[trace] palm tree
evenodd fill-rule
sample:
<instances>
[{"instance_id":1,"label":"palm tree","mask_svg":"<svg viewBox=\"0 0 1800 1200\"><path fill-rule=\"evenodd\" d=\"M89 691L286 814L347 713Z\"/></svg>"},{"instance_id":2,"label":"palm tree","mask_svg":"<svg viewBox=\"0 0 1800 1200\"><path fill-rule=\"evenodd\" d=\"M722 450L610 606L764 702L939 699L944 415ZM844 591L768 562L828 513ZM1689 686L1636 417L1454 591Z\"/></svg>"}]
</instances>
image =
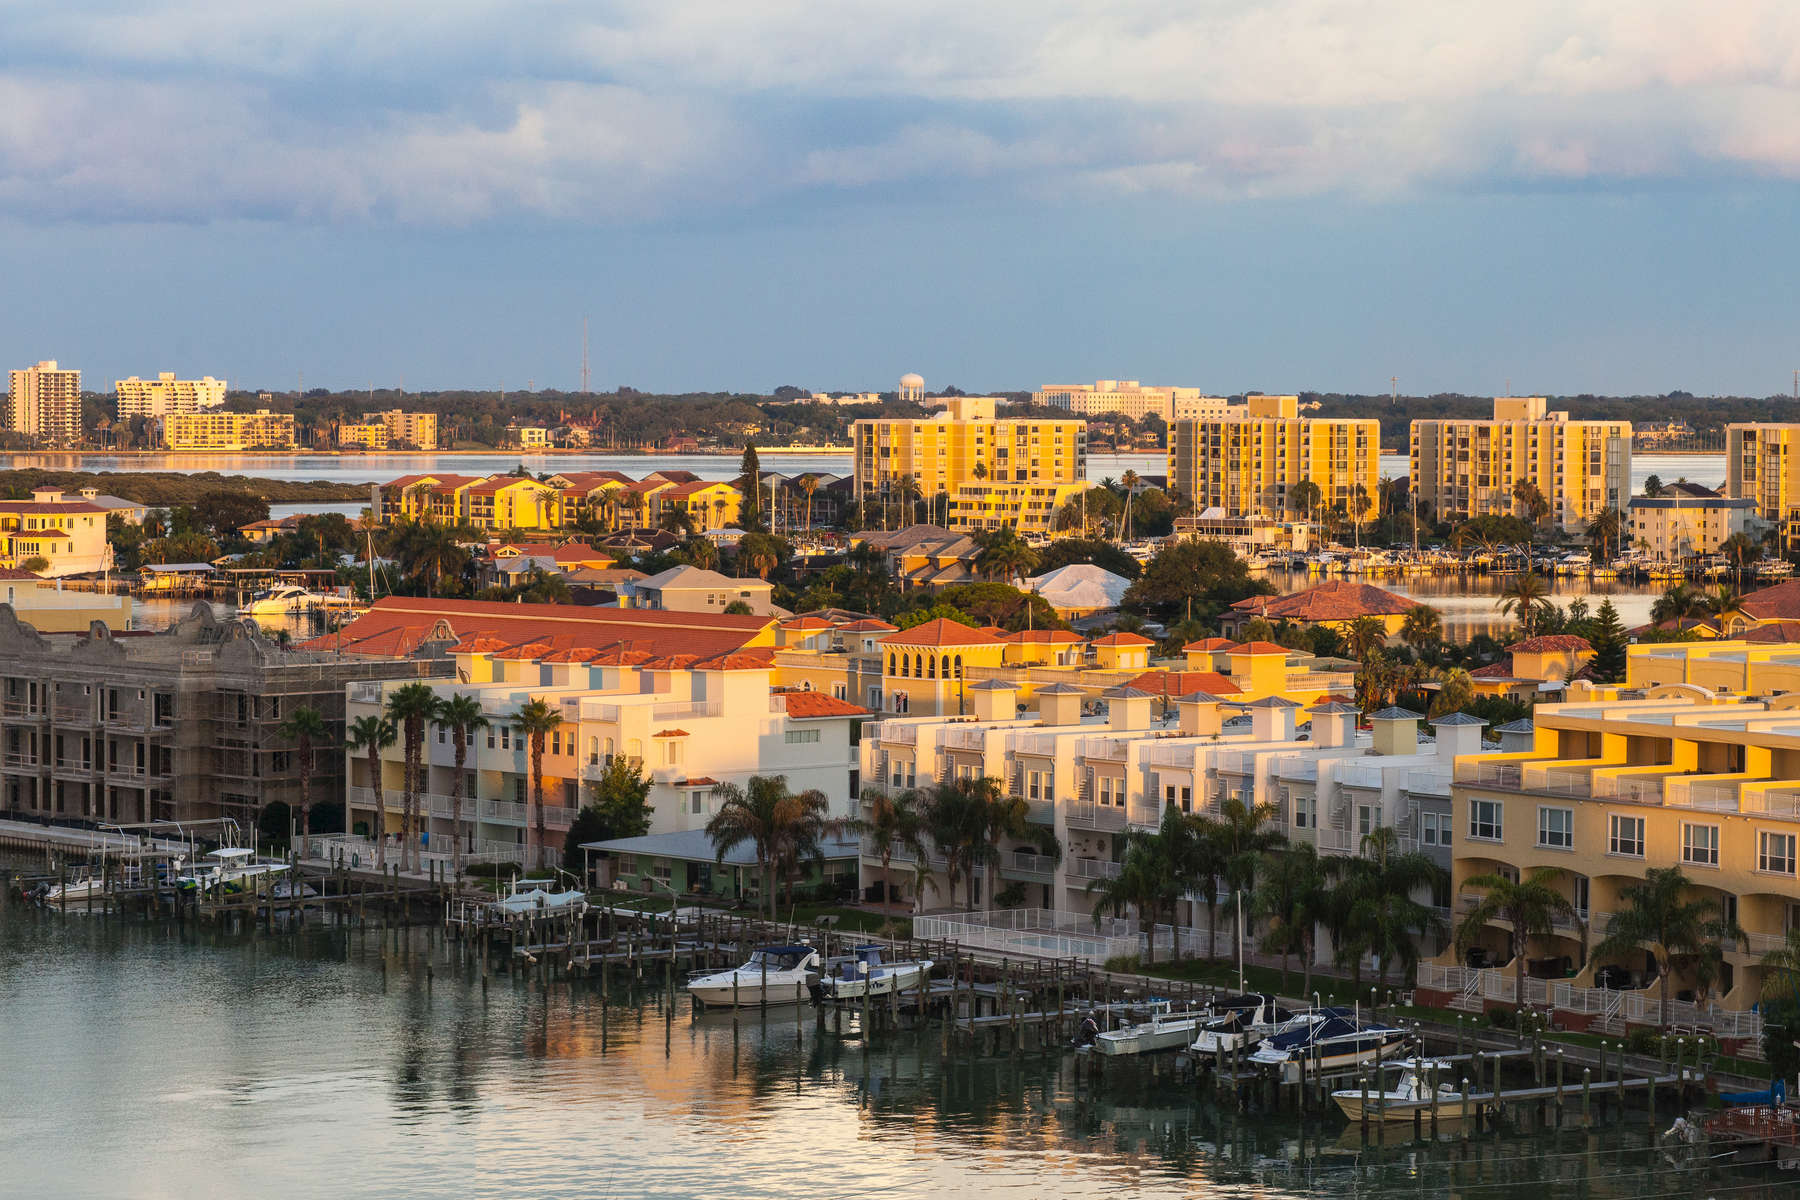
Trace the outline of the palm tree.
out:
<instances>
[{"instance_id":1,"label":"palm tree","mask_svg":"<svg viewBox=\"0 0 1800 1200\"><path fill-rule=\"evenodd\" d=\"M1527 521L1534 526L1540 525L1551 509L1536 482L1528 479L1518 479L1512 489L1512 497L1519 505Z\"/></svg>"},{"instance_id":2,"label":"palm tree","mask_svg":"<svg viewBox=\"0 0 1800 1200\"><path fill-rule=\"evenodd\" d=\"M1366 662L1378 654L1385 648L1387 640L1386 628L1378 617L1365 615L1355 618L1347 631L1346 646L1353 657Z\"/></svg>"},{"instance_id":3,"label":"palm tree","mask_svg":"<svg viewBox=\"0 0 1800 1200\"><path fill-rule=\"evenodd\" d=\"M1643 881L1620 888L1620 908L1610 918L1604 938L1593 950L1595 956L1619 956L1641 947L1651 954L1660 976L1662 1026L1669 1025L1669 990L1674 958L1699 958L1711 944L1744 938L1744 932L1725 916L1718 902L1704 898L1686 899L1688 881L1679 867L1648 868Z\"/></svg>"},{"instance_id":4,"label":"palm tree","mask_svg":"<svg viewBox=\"0 0 1800 1200\"><path fill-rule=\"evenodd\" d=\"M1039 560L1037 552L1024 542L1010 529L1002 529L978 535L979 549L976 558L977 568L991 578L1012 579L1033 569Z\"/></svg>"},{"instance_id":5,"label":"palm tree","mask_svg":"<svg viewBox=\"0 0 1800 1200\"><path fill-rule=\"evenodd\" d=\"M1400 633L1401 640L1417 652L1442 641L1442 624L1441 617L1437 610L1428 604L1418 604L1411 608L1405 615Z\"/></svg>"},{"instance_id":6,"label":"palm tree","mask_svg":"<svg viewBox=\"0 0 1800 1200\"><path fill-rule=\"evenodd\" d=\"M1121 481L1124 491L1123 534L1125 540L1130 541L1131 512L1132 502L1137 488L1140 482L1140 478L1134 470L1128 469L1122 474Z\"/></svg>"},{"instance_id":7,"label":"palm tree","mask_svg":"<svg viewBox=\"0 0 1800 1200\"><path fill-rule=\"evenodd\" d=\"M1093 915L1096 925L1105 912L1119 918L1135 912L1143 926L1148 947L1147 962L1154 964L1157 917L1167 913L1173 926L1174 912L1184 890L1176 860L1180 842L1189 835L1187 817L1174 805L1166 805L1158 832L1131 831L1117 876L1091 880L1086 890L1095 897Z\"/></svg>"},{"instance_id":8,"label":"palm tree","mask_svg":"<svg viewBox=\"0 0 1800 1200\"><path fill-rule=\"evenodd\" d=\"M1538 622L1551 606L1548 584L1536 572L1526 571L1516 576L1503 586L1499 593L1496 609L1503 614L1512 616L1520 625L1522 638L1530 639Z\"/></svg>"},{"instance_id":9,"label":"palm tree","mask_svg":"<svg viewBox=\"0 0 1800 1200\"><path fill-rule=\"evenodd\" d=\"M1740 579L1746 563L1755 562L1762 556L1763 550L1761 543L1755 538L1746 533L1739 532L1733 534L1722 543L1720 549L1734 564L1734 571Z\"/></svg>"},{"instance_id":10,"label":"palm tree","mask_svg":"<svg viewBox=\"0 0 1800 1200\"><path fill-rule=\"evenodd\" d=\"M1787 929L1784 945L1763 953L1759 965L1763 968L1762 997L1765 1003L1773 1001L1800 997L1800 925Z\"/></svg>"},{"instance_id":11,"label":"palm tree","mask_svg":"<svg viewBox=\"0 0 1800 1200\"><path fill-rule=\"evenodd\" d=\"M401 867L402 871L419 869L418 847L415 832L420 826L419 804L423 780L424 731L426 724L434 718L437 706L437 695L427 683L412 683L398 688L389 695L386 710L387 717L403 734L404 756Z\"/></svg>"},{"instance_id":12,"label":"palm tree","mask_svg":"<svg viewBox=\"0 0 1800 1200\"><path fill-rule=\"evenodd\" d=\"M914 794L909 792L891 795L881 790L865 797L869 806L869 816L853 818L847 827L857 835L869 837L875 843L881 866L884 902L891 903L893 894L890 872L891 860L897 846L922 864L925 858L924 840L925 820Z\"/></svg>"},{"instance_id":13,"label":"palm tree","mask_svg":"<svg viewBox=\"0 0 1800 1200\"><path fill-rule=\"evenodd\" d=\"M459 574L468 560L468 554L457 544L456 535L450 528L434 523L411 526L397 547L401 568L407 577L424 582L428 596L435 593L435 588L440 587L445 573Z\"/></svg>"},{"instance_id":14,"label":"palm tree","mask_svg":"<svg viewBox=\"0 0 1800 1200\"><path fill-rule=\"evenodd\" d=\"M823 841L847 823L829 819L829 800L815 788L797 794L790 791L783 776L752 776L745 787L729 783L716 784L713 794L721 798L720 807L704 828L715 849L716 861L722 862L724 855L744 842L752 843L758 864L764 873L768 915L772 921L776 914L776 887L781 876L796 871L800 860L821 861Z\"/></svg>"},{"instance_id":15,"label":"palm tree","mask_svg":"<svg viewBox=\"0 0 1800 1200\"><path fill-rule=\"evenodd\" d=\"M681 547L681 555L689 564L704 570L715 569L719 561L719 552L715 543L707 537L689 537Z\"/></svg>"},{"instance_id":16,"label":"palm tree","mask_svg":"<svg viewBox=\"0 0 1800 1200\"><path fill-rule=\"evenodd\" d=\"M1306 515L1311 521L1314 511L1323 498L1323 493L1318 484L1309 478L1305 478L1292 486L1288 492L1289 507L1293 511Z\"/></svg>"},{"instance_id":17,"label":"palm tree","mask_svg":"<svg viewBox=\"0 0 1800 1200\"><path fill-rule=\"evenodd\" d=\"M806 474L801 476L797 482L799 488L805 497L806 509L804 516L804 532L809 535L811 526L812 518L813 497L820 485L818 476L810 474Z\"/></svg>"},{"instance_id":18,"label":"palm tree","mask_svg":"<svg viewBox=\"0 0 1800 1200\"><path fill-rule=\"evenodd\" d=\"M1359 989L1362 953L1373 953L1380 963L1380 979L1385 981L1390 964L1399 963L1401 979L1416 972L1419 938L1442 931L1442 924L1431 907L1415 898L1420 892L1433 892L1447 881L1447 873L1422 852L1397 852L1398 834L1390 827L1378 827L1361 839L1361 857L1347 860L1347 874L1336 901L1343 939L1339 946L1340 958L1346 948L1356 951L1354 978Z\"/></svg>"},{"instance_id":19,"label":"palm tree","mask_svg":"<svg viewBox=\"0 0 1800 1200\"><path fill-rule=\"evenodd\" d=\"M460 877L463 840L462 807L465 783L465 769L469 742L474 733L490 724L478 699L470 695L458 693L441 700L435 715L436 722L450 731L454 753L454 773L452 782L453 874Z\"/></svg>"},{"instance_id":20,"label":"palm tree","mask_svg":"<svg viewBox=\"0 0 1800 1200\"><path fill-rule=\"evenodd\" d=\"M300 818L297 828L302 835L309 833L310 794L314 765L314 748L328 737L328 728L319 710L309 706L300 706L292 711L289 716L277 729L278 736L295 744L300 774Z\"/></svg>"},{"instance_id":21,"label":"palm tree","mask_svg":"<svg viewBox=\"0 0 1800 1200\"><path fill-rule=\"evenodd\" d=\"M381 751L393 745L398 737L392 722L382 715L367 715L354 720L348 729L346 743L351 750L365 752L374 802L374 814L373 837L376 845L377 869L385 870L385 803L383 793Z\"/></svg>"},{"instance_id":22,"label":"palm tree","mask_svg":"<svg viewBox=\"0 0 1800 1200\"><path fill-rule=\"evenodd\" d=\"M1585 943L1586 929L1573 902L1554 885L1562 872L1558 867L1537 868L1529 877L1518 881L1498 874L1483 874L1464 879L1462 890L1479 889L1484 893L1462 919L1456 933L1455 944L1460 952L1475 946L1484 927L1495 920L1504 920L1513 926L1513 958L1515 978L1515 1012L1523 1009L1525 1001L1525 961L1530 941L1552 938L1558 918L1572 924L1580 940Z\"/></svg>"},{"instance_id":23,"label":"palm tree","mask_svg":"<svg viewBox=\"0 0 1800 1200\"><path fill-rule=\"evenodd\" d=\"M561 712L539 697L524 704L507 719L528 740L534 814L534 842L531 865L536 867L544 856L547 840L544 797L543 759L548 734L563 723Z\"/></svg>"},{"instance_id":24,"label":"palm tree","mask_svg":"<svg viewBox=\"0 0 1800 1200\"><path fill-rule=\"evenodd\" d=\"M1331 879L1334 868L1320 858L1312 842L1300 842L1283 847L1266 855L1255 899L1255 914L1272 922L1263 939L1263 950L1281 953L1284 986L1287 978L1289 953L1301 954L1303 967L1302 995L1310 994L1317 928L1331 914Z\"/></svg>"},{"instance_id":25,"label":"palm tree","mask_svg":"<svg viewBox=\"0 0 1800 1200\"><path fill-rule=\"evenodd\" d=\"M1349 497L1350 516L1355 525L1356 547L1360 550L1360 534L1363 523L1372 503L1370 495L1365 485L1358 483L1352 487Z\"/></svg>"},{"instance_id":26,"label":"palm tree","mask_svg":"<svg viewBox=\"0 0 1800 1200\"><path fill-rule=\"evenodd\" d=\"M1602 510L1590 523L1586 532L1586 536L1590 543L1600 554L1603 561L1609 561L1608 547L1616 544L1623 528L1621 516L1617 509L1608 508Z\"/></svg>"},{"instance_id":27,"label":"palm tree","mask_svg":"<svg viewBox=\"0 0 1800 1200\"><path fill-rule=\"evenodd\" d=\"M1704 617L1711 612L1707 599L1703 593L1682 583L1676 583L1653 603L1650 612L1652 622L1658 624L1670 621L1679 622Z\"/></svg>"},{"instance_id":28,"label":"palm tree","mask_svg":"<svg viewBox=\"0 0 1800 1200\"><path fill-rule=\"evenodd\" d=\"M1710 614L1722 618L1740 606L1742 599L1742 594L1738 588L1730 584L1720 584L1714 593L1702 596Z\"/></svg>"}]
</instances>

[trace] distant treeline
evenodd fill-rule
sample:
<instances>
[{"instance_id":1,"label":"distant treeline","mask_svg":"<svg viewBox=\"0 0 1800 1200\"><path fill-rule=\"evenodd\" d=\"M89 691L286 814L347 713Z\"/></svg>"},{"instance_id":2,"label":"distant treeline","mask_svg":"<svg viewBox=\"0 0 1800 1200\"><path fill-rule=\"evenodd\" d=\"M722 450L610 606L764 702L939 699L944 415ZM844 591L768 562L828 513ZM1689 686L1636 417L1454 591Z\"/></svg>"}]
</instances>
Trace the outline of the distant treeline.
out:
<instances>
[{"instance_id":1,"label":"distant treeline","mask_svg":"<svg viewBox=\"0 0 1800 1200\"><path fill-rule=\"evenodd\" d=\"M71 495L86 487L153 507L168 507L190 503L207 494L223 492L252 496L270 503L368 500L368 486L320 481L290 481L206 472L91 472L21 469L0 471L0 498L30 499L34 487L58 487Z\"/></svg>"}]
</instances>

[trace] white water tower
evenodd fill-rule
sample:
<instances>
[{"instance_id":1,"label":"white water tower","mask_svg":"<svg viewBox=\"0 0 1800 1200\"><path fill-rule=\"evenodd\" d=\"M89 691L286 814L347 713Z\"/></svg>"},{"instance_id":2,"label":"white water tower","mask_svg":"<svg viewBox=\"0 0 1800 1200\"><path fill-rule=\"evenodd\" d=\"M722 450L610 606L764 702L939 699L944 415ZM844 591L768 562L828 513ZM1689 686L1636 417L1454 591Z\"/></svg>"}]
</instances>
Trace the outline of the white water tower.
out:
<instances>
[{"instance_id":1,"label":"white water tower","mask_svg":"<svg viewBox=\"0 0 1800 1200\"><path fill-rule=\"evenodd\" d=\"M918 404L923 404L925 393L925 384L921 375L914 373L908 373L899 378L898 397L900 401Z\"/></svg>"}]
</instances>

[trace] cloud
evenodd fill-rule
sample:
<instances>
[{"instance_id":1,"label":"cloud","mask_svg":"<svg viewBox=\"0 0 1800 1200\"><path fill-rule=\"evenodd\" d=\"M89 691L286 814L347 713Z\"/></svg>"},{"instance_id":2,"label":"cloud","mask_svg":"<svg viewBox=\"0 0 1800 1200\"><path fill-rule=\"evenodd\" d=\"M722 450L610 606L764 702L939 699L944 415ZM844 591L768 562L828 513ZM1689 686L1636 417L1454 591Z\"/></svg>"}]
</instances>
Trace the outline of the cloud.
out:
<instances>
[{"instance_id":1,"label":"cloud","mask_svg":"<svg viewBox=\"0 0 1800 1200\"><path fill-rule=\"evenodd\" d=\"M1453 190L1800 176L1800 7L1782 0L1517 1L1513 4L1320 0L1180 4L1127 0L926 0L850 4L820 0L621 0L593 7L538 0L245 5L235 0L119 0L69 7L0 0L9 46L0 52L0 214L39 220L266 218L452 225L520 218L617 222L889 190L909 182L1091 197L1152 192L1223 198L1339 193L1376 197Z\"/></svg>"}]
</instances>

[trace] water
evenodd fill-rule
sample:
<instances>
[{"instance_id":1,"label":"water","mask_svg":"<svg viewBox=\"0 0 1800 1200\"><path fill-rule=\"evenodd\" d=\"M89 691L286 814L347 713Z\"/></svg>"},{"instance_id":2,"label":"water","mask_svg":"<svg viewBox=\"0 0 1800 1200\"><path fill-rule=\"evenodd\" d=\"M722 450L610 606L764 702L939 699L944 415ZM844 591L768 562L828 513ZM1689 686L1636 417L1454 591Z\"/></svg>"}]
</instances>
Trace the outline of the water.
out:
<instances>
[{"instance_id":1,"label":"water","mask_svg":"<svg viewBox=\"0 0 1800 1200\"><path fill-rule=\"evenodd\" d=\"M1444 640L1458 643L1480 633L1498 636L1516 628L1516 622L1497 611L1498 593L1511 576L1494 573L1369 578L1365 581L1394 593L1426 603L1439 610ZM1628 629L1648 622L1651 606L1666 588L1666 584L1573 577L1545 577L1552 602L1565 609L1578 598L1585 601L1591 614L1608 597ZM1323 577L1300 572L1272 571L1265 577L1282 595L1319 585Z\"/></svg>"},{"instance_id":2,"label":"water","mask_svg":"<svg viewBox=\"0 0 1800 1200\"><path fill-rule=\"evenodd\" d=\"M49 914L0 903L0 1004L10 1037L0 1060L0 1193L66 1199L326 1195L340 1198L605 1196L830 1198L962 1196L1480 1197L1486 1200L1540 1200L1545 1193L1662 1197L1708 1194L1691 1170L1669 1168L1646 1146L1645 1122L1530 1137L1510 1132L1414 1144L1408 1130L1370 1149L1339 1116L1242 1115L1216 1107L1170 1060L1108 1062L1102 1074L1064 1052L944 1061L939 1031L880 1035L871 1046L815 1028L810 1012L692 1018L681 1001L667 1024L655 998L602 1004L594 987L493 980L485 993L429 930L304 933L256 938ZM1737 1196L1760 1196L1769 1176L1722 1175L1710 1182Z\"/></svg>"}]
</instances>

